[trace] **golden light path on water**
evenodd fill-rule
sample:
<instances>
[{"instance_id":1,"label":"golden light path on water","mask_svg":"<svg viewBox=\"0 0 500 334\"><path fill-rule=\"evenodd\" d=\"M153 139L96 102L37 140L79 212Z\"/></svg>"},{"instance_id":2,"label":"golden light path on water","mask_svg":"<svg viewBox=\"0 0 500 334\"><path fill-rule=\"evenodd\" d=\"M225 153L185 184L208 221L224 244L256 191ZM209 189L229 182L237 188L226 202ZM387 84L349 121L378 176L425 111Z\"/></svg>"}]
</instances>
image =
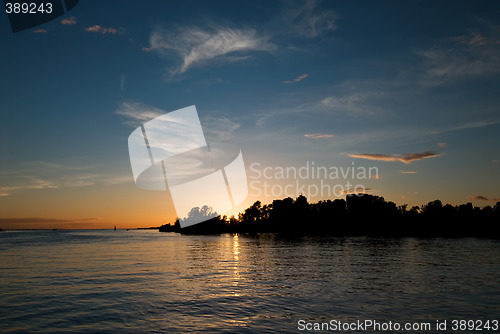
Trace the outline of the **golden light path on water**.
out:
<instances>
[{"instance_id":1,"label":"golden light path on water","mask_svg":"<svg viewBox=\"0 0 500 334\"><path fill-rule=\"evenodd\" d=\"M239 239L238 234L234 234L233 237L233 263L234 261L233 270L233 287L237 288L240 278L239 258L240 250ZM232 296L239 296L238 292L234 292Z\"/></svg>"}]
</instances>

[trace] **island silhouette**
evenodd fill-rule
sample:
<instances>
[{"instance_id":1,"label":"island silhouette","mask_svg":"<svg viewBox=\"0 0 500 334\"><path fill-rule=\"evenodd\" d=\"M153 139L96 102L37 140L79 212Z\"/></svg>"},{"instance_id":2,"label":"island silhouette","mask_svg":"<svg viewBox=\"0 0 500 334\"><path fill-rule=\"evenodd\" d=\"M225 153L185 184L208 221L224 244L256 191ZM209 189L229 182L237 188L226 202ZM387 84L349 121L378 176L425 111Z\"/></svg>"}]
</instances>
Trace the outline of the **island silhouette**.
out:
<instances>
[{"instance_id":1,"label":"island silhouette","mask_svg":"<svg viewBox=\"0 0 500 334\"><path fill-rule=\"evenodd\" d=\"M259 200L235 217L218 216L185 228L181 228L178 219L172 224L166 224L159 227L160 232L175 232L187 234L250 233L277 233L293 235L369 236L404 237L476 237L500 239L500 201L493 206L475 207L470 203L458 205L444 204L438 199L421 206L414 206L409 209L407 204L398 205L379 196L368 194L347 195L345 199L324 200L314 203L309 203L306 197L301 195L294 199L290 197L275 200L270 204L263 205Z\"/></svg>"}]
</instances>

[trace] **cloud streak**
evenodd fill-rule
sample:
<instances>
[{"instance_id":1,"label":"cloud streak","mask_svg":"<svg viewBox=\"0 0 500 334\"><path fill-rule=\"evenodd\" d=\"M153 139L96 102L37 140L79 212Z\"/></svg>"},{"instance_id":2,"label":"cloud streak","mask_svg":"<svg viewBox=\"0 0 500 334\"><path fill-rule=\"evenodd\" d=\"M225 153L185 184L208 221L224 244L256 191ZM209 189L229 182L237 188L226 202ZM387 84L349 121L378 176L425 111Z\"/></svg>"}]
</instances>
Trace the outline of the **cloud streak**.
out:
<instances>
[{"instance_id":1,"label":"cloud streak","mask_svg":"<svg viewBox=\"0 0 500 334\"><path fill-rule=\"evenodd\" d=\"M429 49L417 52L424 59L424 77L422 83L425 86L435 86L468 78L490 76L500 72L500 51L498 48L500 41L497 37L497 27L495 27L488 37L481 34L476 34L473 36L460 36L449 39L454 45L437 46Z\"/></svg>"},{"instance_id":2,"label":"cloud streak","mask_svg":"<svg viewBox=\"0 0 500 334\"><path fill-rule=\"evenodd\" d=\"M394 155L378 154L349 154L349 157L369 160L382 161L386 161L390 162L397 161L402 162L406 164L410 164L414 161L430 158L437 157L441 155L431 151L427 151L420 153L398 154Z\"/></svg>"},{"instance_id":3,"label":"cloud streak","mask_svg":"<svg viewBox=\"0 0 500 334\"><path fill-rule=\"evenodd\" d=\"M16 181L14 181L9 185L0 187L0 197L10 196L13 191L32 190L36 190L57 189L69 187L81 187L95 185L95 179L100 175L92 174L81 174L72 176L68 175L43 178L33 175L28 175L18 176Z\"/></svg>"},{"instance_id":4,"label":"cloud streak","mask_svg":"<svg viewBox=\"0 0 500 334\"><path fill-rule=\"evenodd\" d=\"M3 228L12 229L37 229L56 228L89 228L89 226L95 226L98 224L102 224L102 218L98 217L73 218L67 219L53 218L31 217L20 217L15 218L0 218L0 223Z\"/></svg>"},{"instance_id":5,"label":"cloud streak","mask_svg":"<svg viewBox=\"0 0 500 334\"><path fill-rule=\"evenodd\" d=\"M142 48L143 52L156 52L170 64L167 69L170 79L183 74L195 67L210 66L221 63L236 62L247 60L256 52L263 52L272 53L278 49L275 43L271 42L272 38L277 39L302 37L309 38L315 38L327 32L336 30L337 15L327 8L323 8L321 2L313 0L304 2L287 3L286 8L277 16L269 22L263 24L259 29L235 27L219 24L213 24L201 27L197 26L172 28L168 30L158 27L152 30L149 40L149 45ZM284 83L296 83L306 78L308 74L304 74L294 79L285 81ZM177 60L177 64L173 63Z\"/></svg>"},{"instance_id":6,"label":"cloud streak","mask_svg":"<svg viewBox=\"0 0 500 334\"><path fill-rule=\"evenodd\" d=\"M334 12L318 8L320 3L319 1L311 1L307 1L301 6L295 7L291 6L291 8L285 11L281 21L284 26L293 28L292 29L300 36L308 38L314 38L326 32L337 30L336 22L338 17Z\"/></svg>"},{"instance_id":7,"label":"cloud streak","mask_svg":"<svg viewBox=\"0 0 500 334\"><path fill-rule=\"evenodd\" d=\"M475 121L461 124L451 128L447 130L449 131L453 131L467 129L480 128L500 123L500 121L496 120L478 120L480 121Z\"/></svg>"},{"instance_id":8,"label":"cloud streak","mask_svg":"<svg viewBox=\"0 0 500 334\"><path fill-rule=\"evenodd\" d=\"M17 191L34 190L43 190L58 189L70 187L81 187L94 185L101 176L93 173L89 173L90 166L74 165L67 165L50 162L40 161L32 162L17 166L17 169L0 171L0 176L5 177L5 181L0 188L0 197L6 197Z\"/></svg>"},{"instance_id":9,"label":"cloud streak","mask_svg":"<svg viewBox=\"0 0 500 334\"><path fill-rule=\"evenodd\" d=\"M364 92L357 92L350 94L341 95L341 96L334 95L323 98L318 104L318 107L323 110L327 110L336 112L345 113L354 116L364 116L373 115L382 110L375 103L384 96L384 93L377 91L366 91Z\"/></svg>"},{"instance_id":10,"label":"cloud streak","mask_svg":"<svg viewBox=\"0 0 500 334\"><path fill-rule=\"evenodd\" d=\"M155 29L150 36L150 46L142 49L147 52L156 51L163 57L169 58L174 55L181 60L177 67L170 69L172 76L184 73L193 67L206 65L212 63L216 60L228 62L246 60L250 52L260 51L265 52L273 52L277 47L269 41L269 37L259 35L255 29L234 29L220 26L209 29L202 29L198 27L185 28L179 29L175 32L167 32L161 29Z\"/></svg>"},{"instance_id":11,"label":"cloud streak","mask_svg":"<svg viewBox=\"0 0 500 334\"><path fill-rule=\"evenodd\" d=\"M500 40L496 39L491 39L484 36L480 34L476 34L475 36L471 37L469 37L465 35L459 36L452 39L453 40L458 43L461 44L480 46L489 45L500 45Z\"/></svg>"},{"instance_id":12,"label":"cloud streak","mask_svg":"<svg viewBox=\"0 0 500 334\"><path fill-rule=\"evenodd\" d=\"M475 196L471 196L467 198L468 200L473 201L485 201L496 202L500 201L500 198L488 198L485 196L481 195L477 195Z\"/></svg>"},{"instance_id":13,"label":"cloud streak","mask_svg":"<svg viewBox=\"0 0 500 334\"><path fill-rule=\"evenodd\" d=\"M116 35L114 34L118 34L121 32L117 29L112 27L103 27L99 25L96 25L92 26L85 28L85 31L90 32L92 32L104 34L111 34Z\"/></svg>"},{"instance_id":14,"label":"cloud streak","mask_svg":"<svg viewBox=\"0 0 500 334\"><path fill-rule=\"evenodd\" d=\"M66 25L75 25L76 23L76 19L73 15L72 17L66 18L62 20L61 19L61 24Z\"/></svg>"},{"instance_id":15,"label":"cloud streak","mask_svg":"<svg viewBox=\"0 0 500 334\"><path fill-rule=\"evenodd\" d=\"M288 81L283 81L283 83L287 84L291 84L294 83L299 82L308 77L308 74L303 74L299 76L292 80Z\"/></svg>"},{"instance_id":16,"label":"cloud streak","mask_svg":"<svg viewBox=\"0 0 500 334\"><path fill-rule=\"evenodd\" d=\"M25 218L0 218L0 222L9 222L16 223L21 222L28 223L26 222L33 223L41 223L39 224L51 223L56 222L56 223L79 222L94 221L102 219L98 217L81 218L69 219L46 218L34 217L27 217Z\"/></svg>"},{"instance_id":17,"label":"cloud streak","mask_svg":"<svg viewBox=\"0 0 500 334\"><path fill-rule=\"evenodd\" d=\"M241 124L233 121L226 117L217 117L209 115L203 117L202 122L203 127L206 137L213 141L221 141L219 142L227 141L233 138L236 130L240 128Z\"/></svg>"},{"instance_id":18,"label":"cloud streak","mask_svg":"<svg viewBox=\"0 0 500 334\"><path fill-rule=\"evenodd\" d=\"M122 116L125 120L124 121L125 124L135 127L142 125L142 124L166 113L164 110L151 106L138 102L127 101L129 102L124 102L120 105L119 109L115 111L115 114Z\"/></svg>"},{"instance_id":19,"label":"cloud streak","mask_svg":"<svg viewBox=\"0 0 500 334\"><path fill-rule=\"evenodd\" d=\"M315 134L304 134L304 137L311 139L327 138L331 138L335 136L332 134L325 134L317 133Z\"/></svg>"}]
</instances>

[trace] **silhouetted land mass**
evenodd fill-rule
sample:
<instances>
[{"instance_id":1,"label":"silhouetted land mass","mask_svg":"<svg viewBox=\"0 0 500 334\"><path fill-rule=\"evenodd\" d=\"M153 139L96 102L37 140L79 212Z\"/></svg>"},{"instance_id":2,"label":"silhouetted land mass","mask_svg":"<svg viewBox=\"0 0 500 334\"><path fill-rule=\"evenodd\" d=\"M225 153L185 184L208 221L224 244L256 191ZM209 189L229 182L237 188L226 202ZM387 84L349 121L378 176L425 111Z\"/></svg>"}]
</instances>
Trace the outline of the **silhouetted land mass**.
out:
<instances>
[{"instance_id":1,"label":"silhouetted land mass","mask_svg":"<svg viewBox=\"0 0 500 334\"><path fill-rule=\"evenodd\" d=\"M471 203L454 206L449 204L443 205L440 200L435 200L419 207L415 206L408 210L408 205L398 205L379 196L366 194L349 195L344 199L327 200L311 203L302 195L295 199L289 197L281 200L274 200L272 204L262 205L259 200L236 217L219 216L198 224L181 229L178 220L173 225L167 224L158 228L162 232L177 232L185 234L249 233L278 233L296 235L368 236L407 237L476 237L500 239L500 201L494 207L488 206L483 208L473 207Z\"/></svg>"}]
</instances>

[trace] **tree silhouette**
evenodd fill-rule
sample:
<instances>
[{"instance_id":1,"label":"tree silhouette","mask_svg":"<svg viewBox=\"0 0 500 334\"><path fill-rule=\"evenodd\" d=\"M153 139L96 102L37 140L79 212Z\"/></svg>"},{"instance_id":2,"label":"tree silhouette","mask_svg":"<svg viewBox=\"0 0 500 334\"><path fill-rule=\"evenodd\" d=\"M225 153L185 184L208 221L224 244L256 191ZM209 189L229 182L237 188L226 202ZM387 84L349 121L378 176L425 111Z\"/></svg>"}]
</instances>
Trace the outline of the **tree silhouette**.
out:
<instances>
[{"instance_id":1,"label":"tree silhouette","mask_svg":"<svg viewBox=\"0 0 500 334\"><path fill-rule=\"evenodd\" d=\"M209 206L205 205L200 209L199 207L193 207L188 214L188 218L207 217L214 217L218 214L215 212L214 212L212 207L207 207Z\"/></svg>"},{"instance_id":2,"label":"tree silhouette","mask_svg":"<svg viewBox=\"0 0 500 334\"><path fill-rule=\"evenodd\" d=\"M470 203L455 206L443 203L437 199L419 207L415 206L408 210L408 204L398 205L379 196L366 194L347 195L345 199L325 200L310 204L306 197L301 195L294 200L290 197L275 200L270 204L264 205L258 200L236 217L218 216L209 207L193 208L189 214L195 217L203 216L212 218L201 223L181 229L178 219L173 225L168 224L161 226L159 231L203 234L212 233L254 233L269 232L287 234L312 235L316 234L341 236L354 235L399 237L482 237L500 239L500 202L483 208L475 207Z\"/></svg>"}]
</instances>

